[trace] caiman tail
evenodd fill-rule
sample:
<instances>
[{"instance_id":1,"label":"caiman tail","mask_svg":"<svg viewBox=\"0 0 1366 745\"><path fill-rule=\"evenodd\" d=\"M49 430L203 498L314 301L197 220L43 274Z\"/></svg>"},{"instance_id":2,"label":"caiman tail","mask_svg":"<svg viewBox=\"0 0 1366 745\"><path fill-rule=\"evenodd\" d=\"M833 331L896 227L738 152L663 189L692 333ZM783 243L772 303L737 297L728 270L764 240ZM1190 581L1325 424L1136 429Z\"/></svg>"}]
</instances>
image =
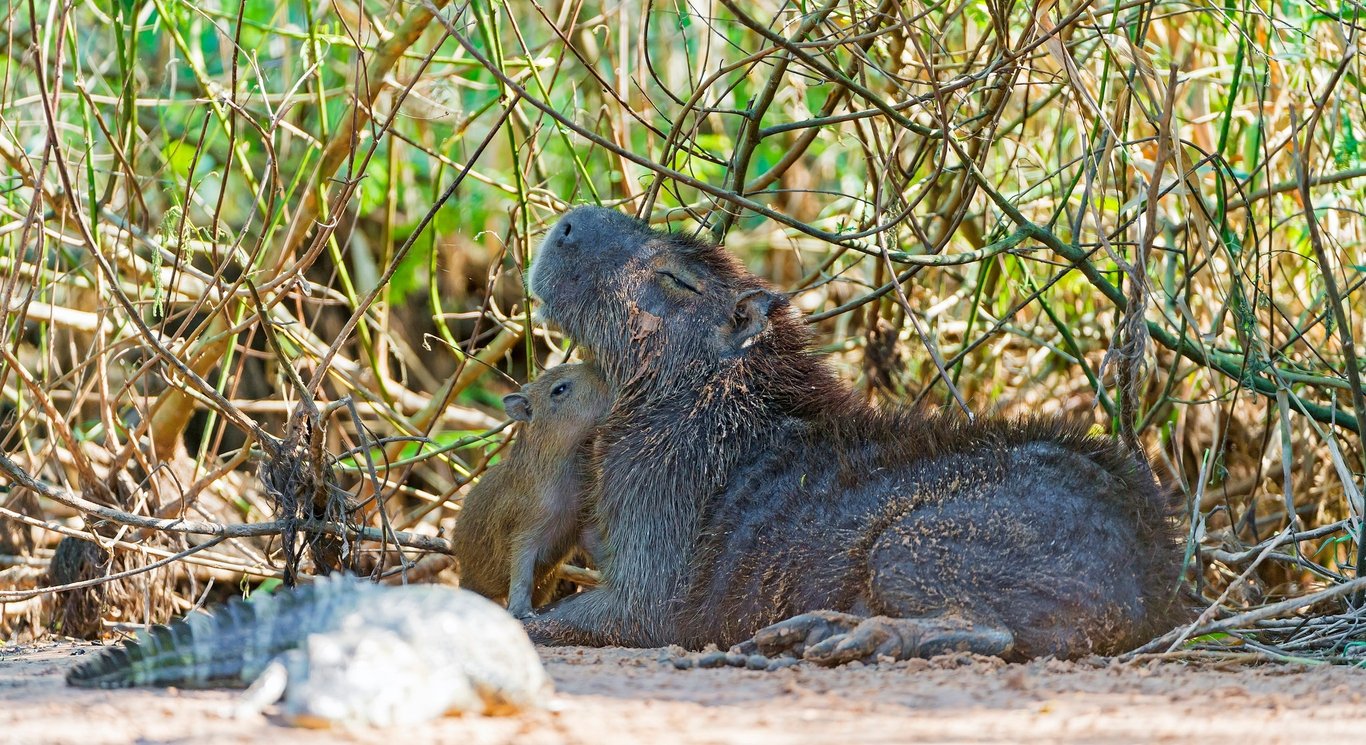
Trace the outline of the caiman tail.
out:
<instances>
[{"instance_id":1,"label":"caiman tail","mask_svg":"<svg viewBox=\"0 0 1366 745\"><path fill-rule=\"evenodd\" d=\"M189 688L212 687L247 687L277 655L299 646L308 634L331 631L358 604L358 598L377 586L340 575L276 594L259 594L248 601L234 599L210 614L199 613L139 632L135 638L103 652L99 656L72 669L65 678L69 685L92 688L118 688L139 686L172 685Z\"/></svg>"}]
</instances>

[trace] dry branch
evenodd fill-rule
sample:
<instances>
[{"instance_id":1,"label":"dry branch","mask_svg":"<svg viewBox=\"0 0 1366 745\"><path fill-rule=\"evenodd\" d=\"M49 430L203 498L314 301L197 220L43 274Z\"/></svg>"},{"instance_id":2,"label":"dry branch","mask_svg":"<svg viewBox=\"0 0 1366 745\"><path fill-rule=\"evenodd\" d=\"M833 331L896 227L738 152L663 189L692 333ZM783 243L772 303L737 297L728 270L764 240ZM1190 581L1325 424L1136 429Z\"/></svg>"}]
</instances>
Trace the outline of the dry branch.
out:
<instances>
[{"instance_id":1,"label":"dry branch","mask_svg":"<svg viewBox=\"0 0 1366 745\"><path fill-rule=\"evenodd\" d=\"M295 530L387 581L434 577L451 560L440 534L459 518L459 497L501 446L497 398L569 350L555 332L534 330L524 275L542 229L566 206L586 201L614 206L675 230L721 237L752 268L788 292L842 372L877 399L1016 413L1042 411L1084 418L1147 449L1188 499L1192 593L1208 612L1170 655L1360 657L1356 590L1362 557L1363 295L1366 291L1365 114L1344 103L1360 96L1358 30L1320 18L1290 34L1259 6L1195 9L1159 3L1045 5L749 0L694 4L333 4L303 15L293 5L206 1L185 14L158 0L156 13L135 18L87 4L18 5L10 20L10 73L0 93L0 291L0 473L33 503L0 497L0 552L28 574L0 574L0 599L39 592L57 537L96 543L131 562L106 572L128 582L179 569L177 592L198 597L197 580L285 576L294 542L272 537ZM0 627L20 625L38 606L28 594L1 613ZM1100 372L1111 349L1120 391ZM93 588L82 578L57 598Z\"/></svg>"}]
</instances>

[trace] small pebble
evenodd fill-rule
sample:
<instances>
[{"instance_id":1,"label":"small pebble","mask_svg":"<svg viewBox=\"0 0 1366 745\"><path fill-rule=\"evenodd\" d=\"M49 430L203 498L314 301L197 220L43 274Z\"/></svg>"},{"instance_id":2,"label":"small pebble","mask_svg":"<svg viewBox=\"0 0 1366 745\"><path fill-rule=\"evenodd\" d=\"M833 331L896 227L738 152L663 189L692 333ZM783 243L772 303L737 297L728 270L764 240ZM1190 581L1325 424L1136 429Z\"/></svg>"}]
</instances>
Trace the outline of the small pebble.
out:
<instances>
[{"instance_id":1,"label":"small pebble","mask_svg":"<svg viewBox=\"0 0 1366 745\"><path fill-rule=\"evenodd\" d=\"M703 654L696 659L696 666L700 668L712 668L724 666L727 662L727 653L718 651L711 651Z\"/></svg>"}]
</instances>

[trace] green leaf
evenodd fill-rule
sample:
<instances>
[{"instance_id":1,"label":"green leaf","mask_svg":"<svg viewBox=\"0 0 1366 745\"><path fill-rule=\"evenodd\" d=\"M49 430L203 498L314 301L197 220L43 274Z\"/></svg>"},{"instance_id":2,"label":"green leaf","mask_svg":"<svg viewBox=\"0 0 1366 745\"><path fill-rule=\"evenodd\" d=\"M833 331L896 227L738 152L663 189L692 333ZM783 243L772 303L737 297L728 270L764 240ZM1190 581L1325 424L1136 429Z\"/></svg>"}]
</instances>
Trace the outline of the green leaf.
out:
<instances>
[{"instance_id":1,"label":"green leaf","mask_svg":"<svg viewBox=\"0 0 1366 745\"><path fill-rule=\"evenodd\" d=\"M1340 117L1340 136L1334 139L1334 159L1336 167L1340 169L1345 169L1360 161L1358 151L1359 147L1348 112L1344 110Z\"/></svg>"},{"instance_id":2,"label":"green leaf","mask_svg":"<svg viewBox=\"0 0 1366 745\"><path fill-rule=\"evenodd\" d=\"M259 595L263 596L267 596L271 594L283 584L282 580L275 578L268 578L261 583L256 589L245 594L244 597L251 598Z\"/></svg>"},{"instance_id":3,"label":"green leaf","mask_svg":"<svg viewBox=\"0 0 1366 745\"><path fill-rule=\"evenodd\" d=\"M1232 642L1236 644L1242 641L1225 632L1217 632L1191 638L1187 642L1188 645L1197 644L1216 644Z\"/></svg>"},{"instance_id":4,"label":"green leaf","mask_svg":"<svg viewBox=\"0 0 1366 745\"><path fill-rule=\"evenodd\" d=\"M403 304L412 293L426 288L425 271L429 258L429 252L415 246L398 264L390 280L390 295L391 301L395 306Z\"/></svg>"}]
</instances>

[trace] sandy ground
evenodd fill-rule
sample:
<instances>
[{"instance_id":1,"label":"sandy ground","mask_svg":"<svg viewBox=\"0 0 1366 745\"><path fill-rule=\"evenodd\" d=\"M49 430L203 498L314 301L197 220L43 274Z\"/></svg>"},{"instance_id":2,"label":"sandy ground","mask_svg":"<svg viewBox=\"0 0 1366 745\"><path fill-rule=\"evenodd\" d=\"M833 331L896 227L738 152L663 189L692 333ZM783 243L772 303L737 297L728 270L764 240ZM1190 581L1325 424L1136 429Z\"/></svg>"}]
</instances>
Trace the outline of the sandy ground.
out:
<instances>
[{"instance_id":1,"label":"sandy ground","mask_svg":"<svg viewBox=\"0 0 1366 745\"><path fill-rule=\"evenodd\" d=\"M958 657L828 670L803 665L771 673L731 669L678 671L659 662L659 650L544 649L541 653L558 688L553 710L500 718L448 718L405 732L366 731L345 733L289 729L260 716L235 720L226 713L237 692L156 690L90 691L65 687L64 670L98 650L90 645L53 642L0 648L0 743L95 743L377 742L534 743L1056 742L1310 742L1359 736L1366 728L1366 671L1339 667L1193 665L1173 663L1118 664L1103 660L1008 665L985 658Z\"/></svg>"}]
</instances>

